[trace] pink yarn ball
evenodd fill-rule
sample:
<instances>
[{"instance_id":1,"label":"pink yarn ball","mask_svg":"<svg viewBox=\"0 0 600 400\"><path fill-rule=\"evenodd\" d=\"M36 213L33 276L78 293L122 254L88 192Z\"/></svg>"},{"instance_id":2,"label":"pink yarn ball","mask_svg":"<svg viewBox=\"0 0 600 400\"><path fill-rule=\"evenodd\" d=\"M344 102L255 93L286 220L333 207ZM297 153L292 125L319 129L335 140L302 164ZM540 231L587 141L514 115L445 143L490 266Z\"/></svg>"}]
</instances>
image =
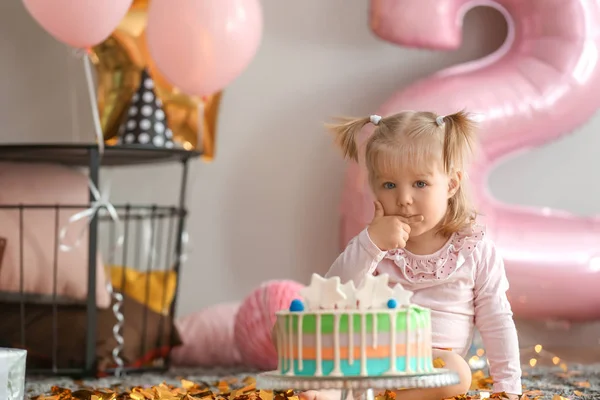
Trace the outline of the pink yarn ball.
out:
<instances>
[{"instance_id":1,"label":"pink yarn ball","mask_svg":"<svg viewBox=\"0 0 600 400\"><path fill-rule=\"evenodd\" d=\"M176 326L181 337L183 344L172 351L173 366L235 366L241 364L241 358L234 340L234 325L235 315L240 306L239 302L232 302L213 305L177 319Z\"/></svg>"},{"instance_id":2,"label":"pink yarn ball","mask_svg":"<svg viewBox=\"0 0 600 400\"><path fill-rule=\"evenodd\" d=\"M241 304L235 319L234 337L244 365L261 370L273 370L277 368L277 353L271 337L271 332L276 320L275 313L283 309L288 309L293 299L299 298L299 290L305 286L295 281L285 280L281 281L267 281L249 294Z\"/></svg>"}]
</instances>

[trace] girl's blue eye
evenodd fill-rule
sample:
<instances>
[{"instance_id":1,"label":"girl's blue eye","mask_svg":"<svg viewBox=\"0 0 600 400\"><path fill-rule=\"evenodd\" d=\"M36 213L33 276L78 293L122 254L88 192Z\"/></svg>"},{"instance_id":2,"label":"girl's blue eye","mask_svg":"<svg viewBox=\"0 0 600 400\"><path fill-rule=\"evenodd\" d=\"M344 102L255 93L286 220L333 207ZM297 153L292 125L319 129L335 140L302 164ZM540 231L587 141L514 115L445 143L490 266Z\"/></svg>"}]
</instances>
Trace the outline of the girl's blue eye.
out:
<instances>
[{"instance_id":1,"label":"girl's blue eye","mask_svg":"<svg viewBox=\"0 0 600 400\"><path fill-rule=\"evenodd\" d=\"M392 189L396 187L395 183L387 182L383 184L383 187L387 189Z\"/></svg>"},{"instance_id":2,"label":"girl's blue eye","mask_svg":"<svg viewBox=\"0 0 600 400\"><path fill-rule=\"evenodd\" d=\"M415 184L416 187L419 188L423 188L427 186L427 184L423 181L417 181Z\"/></svg>"}]
</instances>

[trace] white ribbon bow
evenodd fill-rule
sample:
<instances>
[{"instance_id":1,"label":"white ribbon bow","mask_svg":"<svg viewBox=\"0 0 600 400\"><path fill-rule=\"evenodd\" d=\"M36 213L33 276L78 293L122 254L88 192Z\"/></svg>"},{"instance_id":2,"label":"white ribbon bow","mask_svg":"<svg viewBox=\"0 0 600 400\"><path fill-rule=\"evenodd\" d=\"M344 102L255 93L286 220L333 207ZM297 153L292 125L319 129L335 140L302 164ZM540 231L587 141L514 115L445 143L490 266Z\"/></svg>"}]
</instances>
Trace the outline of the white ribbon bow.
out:
<instances>
[{"instance_id":1,"label":"white ribbon bow","mask_svg":"<svg viewBox=\"0 0 600 400\"><path fill-rule=\"evenodd\" d=\"M88 222L103 208L107 210L112 220L116 223L119 230L119 234L116 245L121 246L124 240L124 235L121 231L120 226L120 220L117 212L115 208L109 201L110 187L108 185L103 194L100 193L92 181L88 179L88 184L94 200L91 204L91 207L75 214L70 217L66 226L61 229L59 235L60 250L67 252L72 250L80 245L83 238L84 233L87 226L83 227L75 243L71 246L64 243L69 226L74 223L85 218L88 218Z\"/></svg>"}]
</instances>

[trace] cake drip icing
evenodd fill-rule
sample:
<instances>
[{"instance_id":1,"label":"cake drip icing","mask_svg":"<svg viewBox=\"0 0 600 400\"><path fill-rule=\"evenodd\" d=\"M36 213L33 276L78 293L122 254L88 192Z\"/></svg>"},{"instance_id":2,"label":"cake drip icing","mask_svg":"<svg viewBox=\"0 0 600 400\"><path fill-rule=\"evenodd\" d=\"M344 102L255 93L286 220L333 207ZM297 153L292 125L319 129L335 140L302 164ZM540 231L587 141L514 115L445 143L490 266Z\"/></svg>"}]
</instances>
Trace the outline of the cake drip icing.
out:
<instances>
[{"instance_id":1,"label":"cake drip icing","mask_svg":"<svg viewBox=\"0 0 600 400\"><path fill-rule=\"evenodd\" d=\"M279 370L288 375L335 376L347 376L350 369L352 375L368 376L372 374L370 363L377 363L377 374L388 375L429 372L433 370L431 359L431 327L429 310L409 303L411 292L403 289L401 285L389 288L387 275L368 276L357 289L351 282L341 285L338 277L326 279L314 274L310 285L301 291L304 301L294 300L289 310L277 312L277 351L279 355Z\"/></svg>"},{"instance_id":2,"label":"cake drip icing","mask_svg":"<svg viewBox=\"0 0 600 400\"><path fill-rule=\"evenodd\" d=\"M313 354L316 368L313 376L343 376L342 361L346 361L350 367L359 362L361 376L369 376L367 365L369 349L376 352L380 350L387 351L389 367L385 374L396 375L400 373L417 373L428 372L431 368L431 352L429 311L416 306L409 306L398 310L389 310L326 312L309 313L301 312L290 313L278 318L277 337L280 370L287 375L295 375L296 368L300 373L304 368L304 353ZM333 367L326 375L323 370L324 354L332 355ZM314 319L315 333L304 332L306 318ZM402 369L397 366L399 357L403 357L407 360ZM308 336L312 339L314 345L305 347L304 339ZM324 332L324 318L331 327ZM412 367L409 360L416 359L416 368ZM379 332L380 323L384 323L386 328ZM358 320L359 329L355 331L355 325ZM342 332L342 319L346 329ZM399 329L399 319L403 329ZM355 340L358 335L359 341ZM359 356L355 357L356 352Z\"/></svg>"}]
</instances>

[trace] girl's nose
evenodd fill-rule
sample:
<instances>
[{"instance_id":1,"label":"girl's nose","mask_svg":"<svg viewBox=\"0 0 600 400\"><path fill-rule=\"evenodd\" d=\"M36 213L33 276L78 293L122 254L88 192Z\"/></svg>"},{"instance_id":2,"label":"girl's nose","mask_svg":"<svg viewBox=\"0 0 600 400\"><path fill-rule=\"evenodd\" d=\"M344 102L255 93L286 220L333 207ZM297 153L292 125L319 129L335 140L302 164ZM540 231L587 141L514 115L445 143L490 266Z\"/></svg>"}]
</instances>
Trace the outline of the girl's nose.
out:
<instances>
[{"instance_id":1,"label":"girl's nose","mask_svg":"<svg viewBox=\"0 0 600 400\"><path fill-rule=\"evenodd\" d=\"M407 206L412 204L412 196L411 196L409 191L403 190L398 190L397 205L400 206Z\"/></svg>"}]
</instances>

